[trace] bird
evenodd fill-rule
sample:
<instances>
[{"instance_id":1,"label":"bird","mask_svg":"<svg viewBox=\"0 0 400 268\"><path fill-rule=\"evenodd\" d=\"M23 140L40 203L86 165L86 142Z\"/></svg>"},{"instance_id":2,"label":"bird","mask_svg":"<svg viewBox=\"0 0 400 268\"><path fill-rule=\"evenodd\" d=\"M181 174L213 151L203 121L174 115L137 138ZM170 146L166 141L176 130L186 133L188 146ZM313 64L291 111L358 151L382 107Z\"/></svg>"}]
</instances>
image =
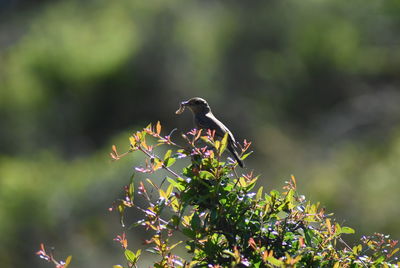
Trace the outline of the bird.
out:
<instances>
[{"instance_id":1,"label":"bird","mask_svg":"<svg viewBox=\"0 0 400 268\"><path fill-rule=\"evenodd\" d=\"M180 103L180 108L176 112L176 114L180 114L184 112L185 107L189 108L193 114L194 122L196 128L201 129L206 129L215 130L215 135L220 138L224 137L225 134L228 133L228 142L227 147L230 152L237 162L240 167L244 167L243 161L239 158L237 143L231 131L220 121L214 116L209 105L205 99L199 97L195 97Z\"/></svg>"}]
</instances>

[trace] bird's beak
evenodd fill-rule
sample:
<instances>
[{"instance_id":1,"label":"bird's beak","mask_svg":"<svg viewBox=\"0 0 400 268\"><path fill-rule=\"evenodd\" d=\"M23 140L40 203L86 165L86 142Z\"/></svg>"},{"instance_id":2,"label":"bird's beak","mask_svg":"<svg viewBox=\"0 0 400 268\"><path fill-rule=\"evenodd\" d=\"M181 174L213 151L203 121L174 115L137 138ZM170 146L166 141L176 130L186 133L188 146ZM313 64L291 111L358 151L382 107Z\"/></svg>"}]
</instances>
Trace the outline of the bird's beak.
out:
<instances>
[{"instance_id":1,"label":"bird's beak","mask_svg":"<svg viewBox=\"0 0 400 268\"><path fill-rule=\"evenodd\" d=\"M186 106L188 105L189 101L184 101L180 103L180 105L179 109L174 113L179 114L183 113L183 110L184 112Z\"/></svg>"}]
</instances>

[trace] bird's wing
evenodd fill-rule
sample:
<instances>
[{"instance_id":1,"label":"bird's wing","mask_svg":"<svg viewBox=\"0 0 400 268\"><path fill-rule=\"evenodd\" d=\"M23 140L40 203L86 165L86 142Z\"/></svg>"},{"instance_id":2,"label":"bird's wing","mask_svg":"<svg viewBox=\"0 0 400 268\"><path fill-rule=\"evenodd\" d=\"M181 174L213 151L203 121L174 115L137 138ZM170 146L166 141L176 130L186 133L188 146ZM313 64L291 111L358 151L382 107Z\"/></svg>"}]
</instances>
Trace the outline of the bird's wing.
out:
<instances>
[{"instance_id":1,"label":"bird's wing","mask_svg":"<svg viewBox=\"0 0 400 268\"><path fill-rule=\"evenodd\" d=\"M223 137L226 132L228 132L229 138L234 144L236 143L235 139L233 135L226 126L215 117L212 113L208 113L208 114L201 116L196 116L195 118L195 122L198 128L208 129L215 130L216 136Z\"/></svg>"}]
</instances>

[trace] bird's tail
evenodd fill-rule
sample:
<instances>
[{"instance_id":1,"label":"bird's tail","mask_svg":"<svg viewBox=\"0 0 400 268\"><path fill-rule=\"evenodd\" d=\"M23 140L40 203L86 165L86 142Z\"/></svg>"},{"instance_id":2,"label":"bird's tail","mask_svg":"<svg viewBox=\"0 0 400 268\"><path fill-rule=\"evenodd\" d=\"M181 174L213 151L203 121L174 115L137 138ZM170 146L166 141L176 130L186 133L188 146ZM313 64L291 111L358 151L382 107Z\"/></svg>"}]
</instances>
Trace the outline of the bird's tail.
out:
<instances>
[{"instance_id":1,"label":"bird's tail","mask_svg":"<svg viewBox=\"0 0 400 268\"><path fill-rule=\"evenodd\" d=\"M240 158L238 154L236 149L233 144L229 142L227 147L228 149L231 153L235 159L238 163L241 168L245 167L243 162Z\"/></svg>"}]
</instances>

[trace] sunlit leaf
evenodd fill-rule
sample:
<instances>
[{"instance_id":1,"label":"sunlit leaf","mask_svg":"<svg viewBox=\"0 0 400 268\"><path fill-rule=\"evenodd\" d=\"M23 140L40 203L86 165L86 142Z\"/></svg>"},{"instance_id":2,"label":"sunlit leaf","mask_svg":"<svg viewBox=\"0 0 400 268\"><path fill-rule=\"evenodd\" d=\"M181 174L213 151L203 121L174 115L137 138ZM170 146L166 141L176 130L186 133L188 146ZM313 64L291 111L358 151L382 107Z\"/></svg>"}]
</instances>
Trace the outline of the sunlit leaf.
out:
<instances>
[{"instance_id":1,"label":"sunlit leaf","mask_svg":"<svg viewBox=\"0 0 400 268\"><path fill-rule=\"evenodd\" d=\"M166 194L167 198L169 198L173 190L173 185L169 185L169 187L167 189Z\"/></svg>"},{"instance_id":2,"label":"sunlit leaf","mask_svg":"<svg viewBox=\"0 0 400 268\"><path fill-rule=\"evenodd\" d=\"M131 177L131 183L130 181L128 192L130 200L133 201L134 199L134 177L135 173L133 173Z\"/></svg>"},{"instance_id":3,"label":"sunlit leaf","mask_svg":"<svg viewBox=\"0 0 400 268\"><path fill-rule=\"evenodd\" d=\"M329 218L327 218L326 221L325 225L327 228L329 233L332 234L333 232L331 223Z\"/></svg>"},{"instance_id":4,"label":"sunlit leaf","mask_svg":"<svg viewBox=\"0 0 400 268\"><path fill-rule=\"evenodd\" d=\"M159 193L160 197L167 200L168 198L168 194L167 196L166 192L163 191L165 190L159 189Z\"/></svg>"},{"instance_id":5,"label":"sunlit leaf","mask_svg":"<svg viewBox=\"0 0 400 268\"><path fill-rule=\"evenodd\" d=\"M170 246L170 250L171 250L177 246L178 245L182 243L184 241L180 241Z\"/></svg>"},{"instance_id":6,"label":"sunlit leaf","mask_svg":"<svg viewBox=\"0 0 400 268\"><path fill-rule=\"evenodd\" d=\"M132 147L136 147L137 141L136 143L136 139L132 136L129 137L130 144Z\"/></svg>"},{"instance_id":7,"label":"sunlit leaf","mask_svg":"<svg viewBox=\"0 0 400 268\"><path fill-rule=\"evenodd\" d=\"M222 138L219 150L219 153L220 155L224 152L227 147L228 143L228 133L227 131L224 135L224 137Z\"/></svg>"},{"instance_id":8,"label":"sunlit leaf","mask_svg":"<svg viewBox=\"0 0 400 268\"><path fill-rule=\"evenodd\" d=\"M165 154L164 157L164 161L168 159L168 157L169 159L172 153L172 150L168 150Z\"/></svg>"},{"instance_id":9,"label":"sunlit leaf","mask_svg":"<svg viewBox=\"0 0 400 268\"><path fill-rule=\"evenodd\" d=\"M349 227L344 226L346 227L341 227L341 233L348 234L354 234L355 232L355 230Z\"/></svg>"},{"instance_id":10,"label":"sunlit leaf","mask_svg":"<svg viewBox=\"0 0 400 268\"><path fill-rule=\"evenodd\" d=\"M146 181L155 188L158 189L159 188L156 184L155 185L153 181L148 178L146 178Z\"/></svg>"},{"instance_id":11,"label":"sunlit leaf","mask_svg":"<svg viewBox=\"0 0 400 268\"><path fill-rule=\"evenodd\" d=\"M388 256L389 258L393 256L395 254L400 250L400 248L395 248L397 249L392 250L390 254Z\"/></svg>"},{"instance_id":12,"label":"sunlit leaf","mask_svg":"<svg viewBox=\"0 0 400 268\"><path fill-rule=\"evenodd\" d=\"M156 128L156 133L159 135L161 132L161 126L160 121L157 121Z\"/></svg>"},{"instance_id":13,"label":"sunlit leaf","mask_svg":"<svg viewBox=\"0 0 400 268\"><path fill-rule=\"evenodd\" d=\"M283 265L283 262L280 260L279 260L272 256L270 256L266 258L266 261L271 264L275 266L281 267L279 266Z\"/></svg>"},{"instance_id":14,"label":"sunlit leaf","mask_svg":"<svg viewBox=\"0 0 400 268\"><path fill-rule=\"evenodd\" d=\"M297 183L294 175L291 175L291 180L293 184L294 187L297 188Z\"/></svg>"},{"instance_id":15,"label":"sunlit leaf","mask_svg":"<svg viewBox=\"0 0 400 268\"><path fill-rule=\"evenodd\" d=\"M214 147L219 151L221 143L219 140L216 140L214 144Z\"/></svg>"},{"instance_id":16,"label":"sunlit leaf","mask_svg":"<svg viewBox=\"0 0 400 268\"><path fill-rule=\"evenodd\" d=\"M245 159L253 153L253 151L249 151L251 152L245 154L242 156L241 157L242 161L243 160Z\"/></svg>"},{"instance_id":17,"label":"sunlit leaf","mask_svg":"<svg viewBox=\"0 0 400 268\"><path fill-rule=\"evenodd\" d=\"M173 165L176 161L176 159L174 158L169 158L164 161L164 165L165 167L169 167Z\"/></svg>"},{"instance_id":18,"label":"sunlit leaf","mask_svg":"<svg viewBox=\"0 0 400 268\"><path fill-rule=\"evenodd\" d=\"M199 176L200 178L209 180L214 179L215 179L214 173L213 175L211 172L205 170L201 170L203 171L200 171Z\"/></svg>"},{"instance_id":19,"label":"sunlit leaf","mask_svg":"<svg viewBox=\"0 0 400 268\"><path fill-rule=\"evenodd\" d=\"M246 179L244 177L240 177L239 180L239 185L242 187L246 187L248 185Z\"/></svg>"},{"instance_id":20,"label":"sunlit leaf","mask_svg":"<svg viewBox=\"0 0 400 268\"><path fill-rule=\"evenodd\" d=\"M256 196L256 200L260 200L262 198L263 186L261 186L258 190Z\"/></svg>"},{"instance_id":21,"label":"sunlit leaf","mask_svg":"<svg viewBox=\"0 0 400 268\"><path fill-rule=\"evenodd\" d=\"M362 251L362 245L356 245L358 246L354 246L352 250L353 253L357 255L358 254Z\"/></svg>"},{"instance_id":22,"label":"sunlit leaf","mask_svg":"<svg viewBox=\"0 0 400 268\"><path fill-rule=\"evenodd\" d=\"M167 177L167 181L176 188L180 191L184 190L184 186L177 182L171 178Z\"/></svg>"},{"instance_id":23,"label":"sunlit leaf","mask_svg":"<svg viewBox=\"0 0 400 268\"><path fill-rule=\"evenodd\" d=\"M157 158L153 158L154 162L155 163L153 167L153 171L155 171L161 168L162 168L163 164L163 160L162 162L161 160Z\"/></svg>"},{"instance_id":24,"label":"sunlit leaf","mask_svg":"<svg viewBox=\"0 0 400 268\"><path fill-rule=\"evenodd\" d=\"M72 258L71 254L70 256L69 256L66 258L65 263L63 267L66 268L68 267L71 262Z\"/></svg>"},{"instance_id":25,"label":"sunlit leaf","mask_svg":"<svg viewBox=\"0 0 400 268\"><path fill-rule=\"evenodd\" d=\"M128 262L132 263L136 263L137 259L137 257L131 250L127 249L124 252L126 258Z\"/></svg>"}]
</instances>

